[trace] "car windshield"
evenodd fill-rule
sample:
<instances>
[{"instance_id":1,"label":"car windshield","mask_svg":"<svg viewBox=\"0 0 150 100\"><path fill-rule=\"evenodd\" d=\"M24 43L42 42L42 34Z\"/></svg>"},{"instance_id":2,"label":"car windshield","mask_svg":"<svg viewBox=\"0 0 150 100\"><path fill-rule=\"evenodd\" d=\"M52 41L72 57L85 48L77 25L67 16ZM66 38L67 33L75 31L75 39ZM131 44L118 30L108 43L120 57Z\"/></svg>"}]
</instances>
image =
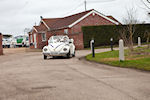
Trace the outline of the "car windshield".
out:
<instances>
[{"instance_id":1,"label":"car windshield","mask_svg":"<svg viewBox=\"0 0 150 100\"><path fill-rule=\"evenodd\" d=\"M69 40L70 39L66 36L53 36L49 39L49 43L53 43L62 42L68 42Z\"/></svg>"}]
</instances>

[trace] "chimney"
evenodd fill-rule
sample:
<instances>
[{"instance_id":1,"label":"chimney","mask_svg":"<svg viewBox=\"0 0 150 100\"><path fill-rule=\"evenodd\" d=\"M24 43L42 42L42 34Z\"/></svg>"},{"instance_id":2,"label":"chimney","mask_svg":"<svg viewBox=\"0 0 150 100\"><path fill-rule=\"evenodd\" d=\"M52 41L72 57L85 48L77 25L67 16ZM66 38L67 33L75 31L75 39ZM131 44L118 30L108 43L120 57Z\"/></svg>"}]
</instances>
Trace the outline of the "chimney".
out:
<instances>
[{"instance_id":1,"label":"chimney","mask_svg":"<svg viewBox=\"0 0 150 100\"><path fill-rule=\"evenodd\" d=\"M44 17L40 16L41 19L44 19L42 18Z\"/></svg>"}]
</instances>

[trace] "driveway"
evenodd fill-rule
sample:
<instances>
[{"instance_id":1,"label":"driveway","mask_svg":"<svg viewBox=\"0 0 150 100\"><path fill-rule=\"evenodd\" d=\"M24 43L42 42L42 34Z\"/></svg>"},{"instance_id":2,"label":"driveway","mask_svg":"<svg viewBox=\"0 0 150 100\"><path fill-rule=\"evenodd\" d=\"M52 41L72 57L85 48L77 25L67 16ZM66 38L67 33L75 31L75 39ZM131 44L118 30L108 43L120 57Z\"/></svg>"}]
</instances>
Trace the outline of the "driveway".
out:
<instances>
[{"instance_id":1,"label":"driveway","mask_svg":"<svg viewBox=\"0 0 150 100\"><path fill-rule=\"evenodd\" d=\"M150 100L150 73L131 69L123 68L112 67L110 66L93 63L77 59L91 52L87 50L82 50L77 52L75 58L67 59L60 59L62 58L43 60L42 52L23 52L7 54L3 56L0 56L0 100ZM109 51L107 49L100 49L95 52Z\"/></svg>"}]
</instances>

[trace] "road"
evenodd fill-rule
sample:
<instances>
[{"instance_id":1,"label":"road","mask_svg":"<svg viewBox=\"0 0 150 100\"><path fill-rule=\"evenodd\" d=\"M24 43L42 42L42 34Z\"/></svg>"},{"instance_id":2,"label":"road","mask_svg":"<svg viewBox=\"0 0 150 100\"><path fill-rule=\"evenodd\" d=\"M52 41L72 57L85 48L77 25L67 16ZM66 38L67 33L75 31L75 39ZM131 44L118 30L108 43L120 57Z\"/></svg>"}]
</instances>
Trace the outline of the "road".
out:
<instances>
[{"instance_id":1,"label":"road","mask_svg":"<svg viewBox=\"0 0 150 100\"><path fill-rule=\"evenodd\" d=\"M52 59L43 60L42 52L18 52L9 54L8 50L4 56L0 56L0 100L150 100L150 72L144 72L132 69L124 68L120 68L88 62L84 60L79 60L79 58L86 55L90 53L90 51L86 50L77 51L75 58L67 59L62 58ZM100 49L95 52L101 52L106 51L109 49Z\"/></svg>"}]
</instances>

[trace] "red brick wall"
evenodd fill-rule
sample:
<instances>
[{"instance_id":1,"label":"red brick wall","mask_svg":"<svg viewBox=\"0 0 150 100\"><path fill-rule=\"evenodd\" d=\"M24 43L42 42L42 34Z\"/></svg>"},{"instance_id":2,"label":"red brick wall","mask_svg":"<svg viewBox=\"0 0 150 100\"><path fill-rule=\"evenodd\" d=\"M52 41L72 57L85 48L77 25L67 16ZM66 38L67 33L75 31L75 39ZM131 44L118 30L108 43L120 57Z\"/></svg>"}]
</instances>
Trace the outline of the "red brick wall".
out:
<instances>
[{"instance_id":1,"label":"red brick wall","mask_svg":"<svg viewBox=\"0 0 150 100\"><path fill-rule=\"evenodd\" d=\"M71 32L72 31L71 33L75 33L78 32L76 33L81 32L82 32L81 27L83 26L87 26L100 25L115 25L113 23L107 20L102 17L101 17L96 14L95 15L94 17L92 14L90 15L75 25L71 28Z\"/></svg>"},{"instance_id":2,"label":"red brick wall","mask_svg":"<svg viewBox=\"0 0 150 100\"><path fill-rule=\"evenodd\" d=\"M0 32L0 55L4 54L3 53L2 42L2 34Z\"/></svg>"},{"instance_id":3,"label":"red brick wall","mask_svg":"<svg viewBox=\"0 0 150 100\"><path fill-rule=\"evenodd\" d=\"M41 33L38 33L37 36L37 47L38 49L42 49L44 46L48 44L48 41L42 41L42 37ZM46 40L48 40L47 38ZM47 37L47 36L46 35L46 37Z\"/></svg>"},{"instance_id":4,"label":"red brick wall","mask_svg":"<svg viewBox=\"0 0 150 100\"><path fill-rule=\"evenodd\" d=\"M83 34L79 33L80 34L69 34L69 38L73 38L74 40L74 42L76 49L83 49L84 48L83 39Z\"/></svg>"}]
</instances>

